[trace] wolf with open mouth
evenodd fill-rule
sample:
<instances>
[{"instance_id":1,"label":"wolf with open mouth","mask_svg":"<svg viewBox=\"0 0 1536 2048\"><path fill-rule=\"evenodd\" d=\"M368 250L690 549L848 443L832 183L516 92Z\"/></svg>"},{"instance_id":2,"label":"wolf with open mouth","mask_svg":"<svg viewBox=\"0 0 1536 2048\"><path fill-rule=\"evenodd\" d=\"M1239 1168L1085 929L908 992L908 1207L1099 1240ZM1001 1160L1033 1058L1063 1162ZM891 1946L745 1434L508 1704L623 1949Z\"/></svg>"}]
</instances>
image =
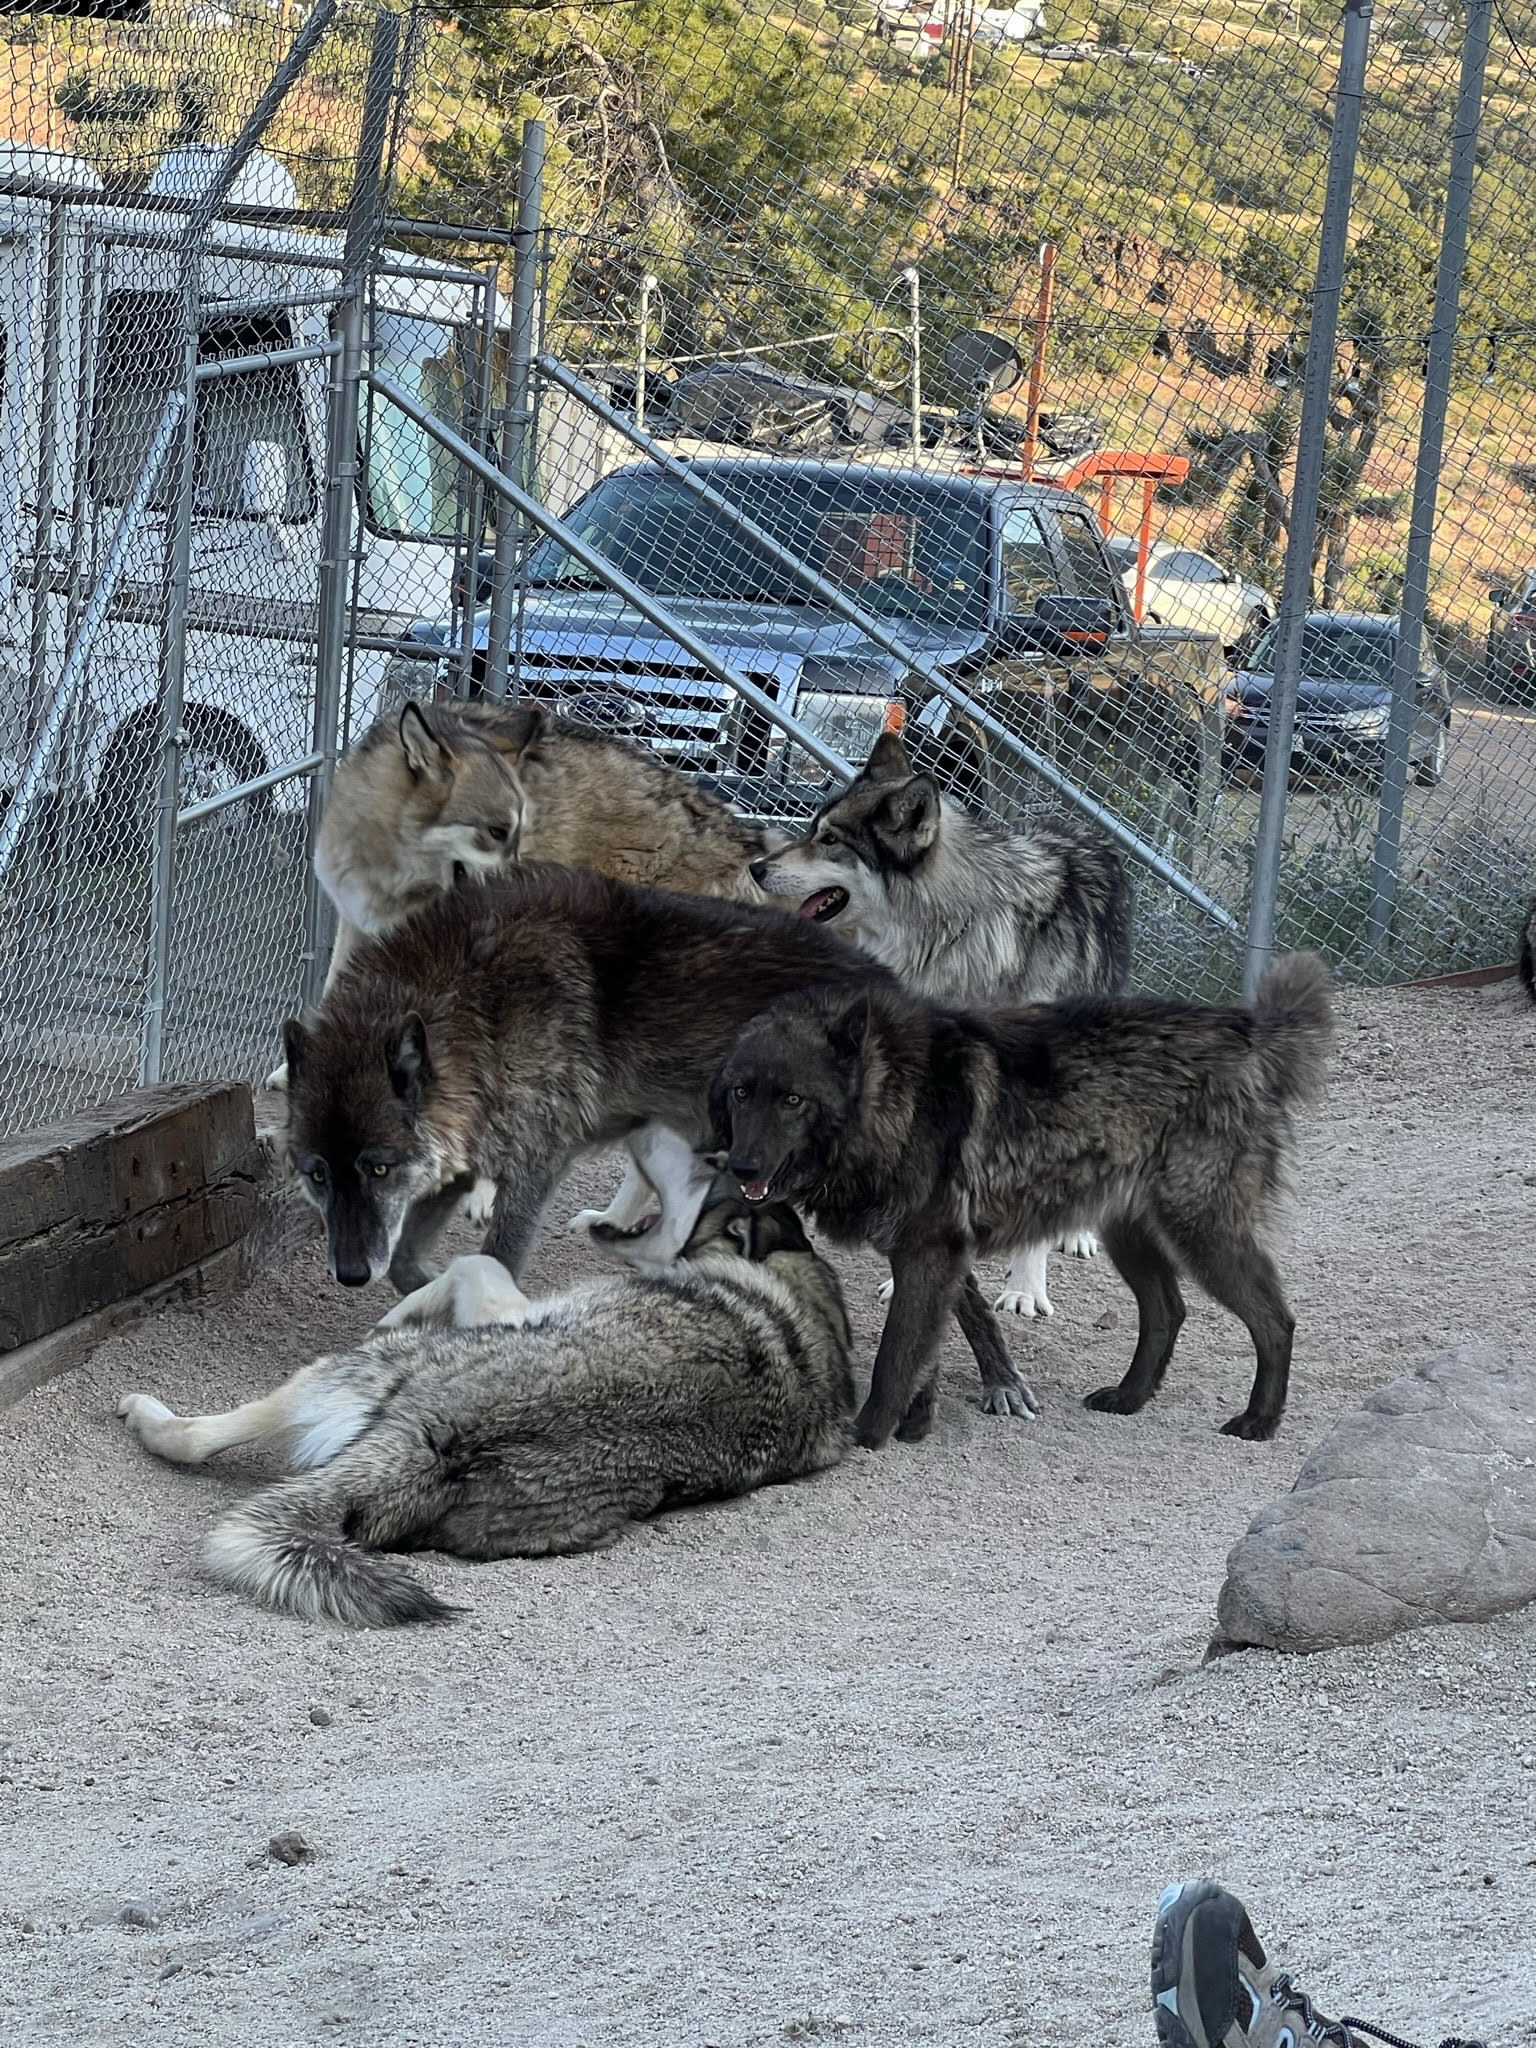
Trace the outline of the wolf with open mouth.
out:
<instances>
[{"instance_id":1,"label":"wolf with open mouth","mask_svg":"<svg viewBox=\"0 0 1536 2048\"><path fill-rule=\"evenodd\" d=\"M1018 833L976 817L943 793L933 776L917 771L898 735L884 734L853 784L821 808L800 840L752 862L751 875L769 896L794 901L802 918L828 927L892 971L905 988L932 1001L957 1004L1022 1003L1119 992L1130 963L1133 892L1119 855L1108 839L1058 818ZM1025 1315L1053 1314L1046 1288L1046 1243L1016 1249L997 1307ZM1087 1257L1097 1248L1091 1236L1076 1232L1064 1247Z\"/></svg>"}]
</instances>

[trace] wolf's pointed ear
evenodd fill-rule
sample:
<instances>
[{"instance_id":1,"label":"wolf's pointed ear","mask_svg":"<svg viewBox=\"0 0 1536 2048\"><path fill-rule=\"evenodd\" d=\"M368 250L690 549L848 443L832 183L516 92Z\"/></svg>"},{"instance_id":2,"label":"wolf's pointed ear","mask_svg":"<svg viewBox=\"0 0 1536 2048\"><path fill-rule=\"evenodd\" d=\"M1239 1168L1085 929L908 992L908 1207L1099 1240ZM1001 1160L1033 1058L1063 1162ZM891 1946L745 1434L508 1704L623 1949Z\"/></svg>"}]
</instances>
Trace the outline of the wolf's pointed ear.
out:
<instances>
[{"instance_id":1,"label":"wolf's pointed ear","mask_svg":"<svg viewBox=\"0 0 1536 2048\"><path fill-rule=\"evenodd\" d=\"M411 1013L386 1045L386 1056L391 1082L395 1095L407 1112L413 1115L419 1106L423 1091L433 1076L428 1054L426 1026L419 1014Z\"/></svg>"},{"instance_id":2,"label":"wolf's pointed ear","mask_svg":"<svg viewBox=\"0 0 1536 2048\"><path fill-rule=\"evenodd\" d=\"M432 727L425 708L413 701L402 707L399 723L399 738L407 766L414 777L440 780L446 778L451 765L451 754Z\"/></svg>"},{"instance_id":3,"label":"wolf's pointed ear","mask_svg":"<svg viewBox=\"0 0 1536 2048\"><path fill-rule=\"evenodd\" d=\"M884 731L876 741L866 762L864 772L877 779L884 780L906 778L912 774L911 763L902 740L896 732Z\"/></svg>"},{"instance_id":4,"label":"wolf's pointed ear","mask_svg":"<svg viewBox=\"0 0 1536 2048\"><path fill-rule=\"evenodd\" d=\"M288 1018L282 1023L281 1032L287 1070L287 1077L290 1088L300 1073L307 1053L309 1035L303 1023L297 1018Z\"/></svg>"},{"instance_id":5,"label":"wolf's pointed ear","mask_svg":"<svg viewBox=\"0 0 1536 2048\"><path fill-rule=\"evenodd\" d=\"M834 1056L843 1061L855 1062L861 1059L872 1018L871 998L868 990L864 990L829 1024L828 1037Z\"/></svg>"},{"instance_id":6,"label":"wolf's pointed ear","mask_svg":"<svg viewBox=\"0 0 1536 2048\"><path fill-rule=\"evenodd\" d=\"M930 850L938 836L942 793L932 776L924 773L914 775L888 795L871 823L900 859L914 860Z\"/></svg>"}]
</instances>

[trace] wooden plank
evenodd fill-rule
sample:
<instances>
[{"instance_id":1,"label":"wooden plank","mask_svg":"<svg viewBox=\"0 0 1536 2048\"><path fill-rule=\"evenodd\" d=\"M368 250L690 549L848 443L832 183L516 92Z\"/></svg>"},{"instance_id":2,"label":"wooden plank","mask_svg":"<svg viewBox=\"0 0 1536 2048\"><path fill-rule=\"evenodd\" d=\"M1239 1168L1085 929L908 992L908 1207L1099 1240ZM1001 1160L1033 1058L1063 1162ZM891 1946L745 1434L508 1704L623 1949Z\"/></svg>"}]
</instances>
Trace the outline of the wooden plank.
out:
<instances>
[{"instance_id":1,"label":"wooden plank","mask_svg":"<svg viewBox=\"0 0 1536 2048\"><path fill-rule=\"evenodd\" d=\"M117 1330L150 1314L187 1305L222 1300L244 1288L250 1276L246 1244L234 1244L149 1289L117 1300L0 1357L0 1411L84 1361L98 1345Z\"/></svg>"},{"instance_id":2,"label":"wooden plank","mask_svg":"<svg viewBox=\"0 0 1536 2048\"><path fill-rule=\"evenodd\" d=\"M86 1112L0 1144L0 1247L21 1243L63 1225L116 1223L225 1177L250 1155L254 1130L249 1089L243 1084L173 1084L130 1091Z\"/></svg>"},{"instance_id":3,"label":"wooden plank","mask_svg":"<svg viewBox=\"0 0 1536 2048\"><path fill-rule=\"evenodd\" d=\"M0 1147L0 1355L17 1349L125 1298L141 1294L245 1238L256 1222L265 1167L255 1139L250 1092L243 1084L172 1085L128 1093L85 1114Z\"/></svg>"}]
</instances>

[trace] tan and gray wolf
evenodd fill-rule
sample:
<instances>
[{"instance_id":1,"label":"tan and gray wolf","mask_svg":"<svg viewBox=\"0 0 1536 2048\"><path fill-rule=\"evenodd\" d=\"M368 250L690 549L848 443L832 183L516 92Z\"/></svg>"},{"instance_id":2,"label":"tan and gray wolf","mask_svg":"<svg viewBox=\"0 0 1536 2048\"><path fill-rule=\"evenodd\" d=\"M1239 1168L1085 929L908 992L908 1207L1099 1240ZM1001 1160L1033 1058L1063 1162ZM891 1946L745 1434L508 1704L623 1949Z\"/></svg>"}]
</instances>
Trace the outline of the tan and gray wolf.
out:
<instances>
[{"instance_id":1,"label":"tan and gray wolf","mask_svg":"<svg viewBox=\"0 0 1536 2048\"><path fill-rule=\"evenodd\" d=\"M340 762L316 847L314 870L341 917L330 969L333 978L361 936L381 936L464 879L481 880L520 860L545 860L592 869L621 881L740 900L763 900L747 869L764 841L724 806L646 748L523 704L406 704L397 720L376 724Z\"/></svg>"},{"instance_id":2,"label":"tan and gray wolf","mask_svg":"<svg viewBox=\"0 0 1536 2048\"><path fill-rule=\"evenodd\" d=\"M825 923L886 966L909 992L944 1004L1025 1003L1121 991L1129 970L1134 896L1119 853L1107 838L1058 818L1017 833L981 819L945 797L934 777L915 771L900 738L889 733L878 740L858 778L819 811L800 840L753 862L752 875L768 895L793 900L801 915ZM1046 1289L1047 1244L1017 1248L996 1307L1025 1315L1054 1313ZM1092 1237L1078 1234L1068 1244L1081 1257L1096 1250Z\"/></svg>"},{"instance_id":3,"label":"tan and gray wolf","mask_svg":"<svg viewBox=\"0 0 1536 2048\"><path fill-rule=\"evenodd\" d=\"M1253 1007L1206 1008L1164 1001L1094 998L1008 1010L965 1012L924 1005L881 984L787 995L746 1027L710 1091L718 1138L748 1198L799 1201L834 1238L870 1243L891 1258L895 1292L856 1434L865 1446L926 1434L932 1415L937 1341L950 1305L976 1255L1074 1230L1095 1228L1137 1301L1140 1332L1123 1381L1089 1396L1088 1407L1123 1415L1141 1408L1161 1384L1185 1312L1177 1276L1186 1273L1248 1326L1258 1365L1248 1405L1224 1430L1247 1439L1273 1436L1285 1405L1294 1325L1274 1263L1261 1243L1291 1151L1292 1107L1319 1086L1332 1027L1329 972L1310 954L1277 960L1262 977Z\"/></svg>"},{"instance_id":4,"label":"tan and gray wolf","mask_svg":"<svg viewBox=\"0 0 1536 2048\"><path fill-rule=\"evenodd\" d=\"M383 938L360 945L311 1018L284 1026L289 1075L285 1147L305 1193L325 1218L330 1272L345 1285L362 1285L388 1274L403 1293L431 1278L424 1258L463 1193L481 1176L498 1184L485 1250L517 1277L546 1198L573 1158L592 1147L627 1140L662 1182L646 1138L687 1157L710 1136L709 1082L744 1024L782 994L812 986L889 984L885 971L822 929L767 908L629 887L584 871L530 862L473 890L460 890ZM1009 1358L992 1314L972 1281L961 1293L956 1313L981 1367L985 1405L994 1413L1030 1414L1034 1400Z\"/></svg>"},{"instance_id":5,"label":"tan and gray wolf","mask_svg":"<svg viewBox=\"0 0 1536 2048\"><path fill-rule=\"evenodd\" d=\"M382 1549L435 1548L478 1559L581 1551L615 1543L632 1522L680 1504L741 1494L836 1465L850 1444L854 1396L846 1316L835 1273L812 1250L793 1209L780 1205L752 1210L733 1190L706 1204L682 1259L645 1277L606 1275L561 1296L529 1303L491 1261L462 1260L434 1285L475 1328L380 1330L352 1352L319 1358L272 1393L223 1415L180 1418L148 1394L126 1395L118 1411L148 1450L192 1465L229 1446L286 1434L296 1475L265 1489L224 1516L205 1539L203 1565L214 1578L278 1610L370 1627L443 1620L455 1613Z\"/></svg>"}]
</instances>

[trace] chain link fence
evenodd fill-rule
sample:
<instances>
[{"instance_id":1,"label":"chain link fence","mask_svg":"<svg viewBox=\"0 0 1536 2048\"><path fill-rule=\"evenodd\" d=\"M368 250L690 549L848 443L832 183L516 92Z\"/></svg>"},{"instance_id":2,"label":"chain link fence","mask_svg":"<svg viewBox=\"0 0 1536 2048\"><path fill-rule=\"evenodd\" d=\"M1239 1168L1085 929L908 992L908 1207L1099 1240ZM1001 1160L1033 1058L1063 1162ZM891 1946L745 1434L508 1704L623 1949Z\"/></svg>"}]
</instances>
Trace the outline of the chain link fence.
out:
<instances>
[{"instance_id":1,"label":"chain link fence","mask_svg":"<svg viewBox=\"0 0 1536 2048\"><path fill-rule=\"evenodd\" d=\"M1536 875L1536 353L1523 303L1536 217L1536 13L1514 5L1347 8L1213 0L1171 13L1104 1L756 6L721 0L381 11L237 2L107 24L0 11L0 265L6 269L0 575L3 1114L13 1128L158 1074L264 1071L280 1016L319 984L328 932L306 857L337 748L409 697L522 694L641 740L759 816L804 818L890 725L962 800L1016 828L1063 809L1118 835L1138 874L1137 982L1207 996L1239 986L1251 911L1262 945L1315 944L1350 977L1394 981L1505 962ZM273 101L227 194L192 219L265 96Z\"/></svg>"}]
</instances>

